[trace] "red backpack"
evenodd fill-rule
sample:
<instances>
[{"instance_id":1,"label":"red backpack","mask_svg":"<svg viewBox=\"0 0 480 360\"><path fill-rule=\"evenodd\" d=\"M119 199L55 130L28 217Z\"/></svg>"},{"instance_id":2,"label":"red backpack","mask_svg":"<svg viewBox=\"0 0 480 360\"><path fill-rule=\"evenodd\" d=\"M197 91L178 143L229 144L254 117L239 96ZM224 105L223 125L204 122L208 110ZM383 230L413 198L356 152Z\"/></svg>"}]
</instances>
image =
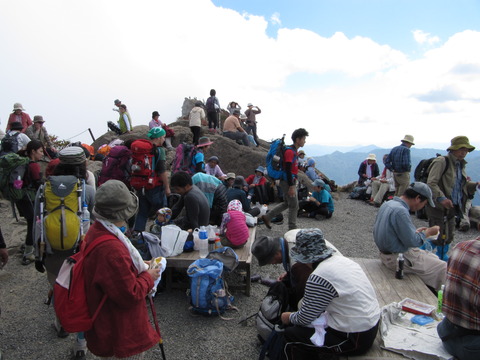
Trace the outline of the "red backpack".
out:
<instances>
[{"instance_id":1,"label":"red backpack","mask_svg":"<svg viewBox=\"0 0 480 360\"><path fill-rule=\"evenodd\" d=\"M88 255L98 244L111 239L111 235L104 235L94 240L84 249L65 260L58 274L54 288L54 306L56 314L63 328L69 333L82 332L90 330L99 312L107 298L106 293L103 297L93 316L91 316L87 306L84 271L84 260Z\"/></svg>"},{"instance_id":2,"label":"red backpack","mask_svg":"<svg viewBox=\"0 0 480 360\"><path fill-rule=\"evenodd\" d=\"M109 153L103 161L102 168L98 180L98 186L100 186L107 181L111 179L122 181L125 185L129 186L130 172L130 161L132 153L126 146L120 145L112 147Z\"/></svg>"},{"instance_id":3,"label":"red backpack","mask_svg":"<svg viewBox=\"0 0 480 360\"><path fill-rule=\"evenodd\" d=\"M130 185L135 189L140 190L144 189L149 190L154 188L163 184L162 179L155 173L155 162L156 164L155 154L157 151L156 147L148 140L142 139L134 141L131 145L132 157Z\"/></svg>"}]
</instances>

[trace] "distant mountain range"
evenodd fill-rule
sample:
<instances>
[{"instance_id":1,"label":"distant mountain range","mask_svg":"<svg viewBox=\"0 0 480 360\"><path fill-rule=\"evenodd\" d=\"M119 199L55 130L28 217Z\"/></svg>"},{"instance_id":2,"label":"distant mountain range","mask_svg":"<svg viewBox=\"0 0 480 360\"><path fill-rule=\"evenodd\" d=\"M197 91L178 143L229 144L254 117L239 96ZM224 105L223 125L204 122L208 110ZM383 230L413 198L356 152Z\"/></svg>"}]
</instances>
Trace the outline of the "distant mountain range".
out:
<instances>
[{"instance_id":1,"label":"distant mountain range","mask_svg":"<svg viewBox=\"0 0 480 360\"><path fill-rule=\"evenodd\" d=\"M362 161L367 157L369 153L375 153L379 167L381 172L384 168L382 160L384 154L388 154L391 149L385 149L379 148L374 145L370 145L361 148L357 147L351 151L342 152L338 151L320 156L314 156L316 163L316 167L323 173L339 185L344 185L352 182L358 180L358 169ZM423 159L434 157L438 153L442 155L446 154L446 150L434 149L419 149L412 146L411 151L412 169L411 174L413 182L413 174L415 169L419 162ZM473 181L480 181L480 152L476 150L467 155L467 173ZM305 153L314 153L313 149L306 148ZM480 205L480 199L474 199L474 205Z\"/></svg>"}]
</instances>

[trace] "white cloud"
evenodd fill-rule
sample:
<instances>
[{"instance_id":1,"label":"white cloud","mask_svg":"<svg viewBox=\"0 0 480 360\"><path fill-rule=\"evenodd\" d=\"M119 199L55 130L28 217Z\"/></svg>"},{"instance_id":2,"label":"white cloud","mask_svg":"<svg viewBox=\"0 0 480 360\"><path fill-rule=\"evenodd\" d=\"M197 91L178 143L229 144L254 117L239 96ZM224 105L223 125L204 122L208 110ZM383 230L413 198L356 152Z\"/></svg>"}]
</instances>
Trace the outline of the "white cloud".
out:
<instances>
[{"instance_id":1,"label":"white cloud","mask_svg":"<svg viewBox=\"0 0 480 360\"><path fill-rule=\"evenodd\" d=\"M388 45L381 45L366 37L357 36L350 38L340 32L324 37L309 30L279 28L275 40L265 33L272 19L213 6L210 0L144 1L140 3L128 1L86 0L79 3L58 0L34 1L4 2L0 16L0 47L6 50L0 60L0 114L3 126L14 102L22 102L31 116L42 113L49 131L65 139L90 128L97 137L107 131L106 122L118 118L111 110L115 97L128 105L134 124L148 124L152 110L159 110L162 121L173 122L180 114L184 97L207 98L210 89L214 87L224 108L229 101L236 100L245 108L248 101L258 104L263 112L258 117L259 135L267 140L304 126L310 133L309 142L330 145L374 144L393 147L406 132L414 134L417 146L441 139L450 140L452 127L437 125L462 122L462 129L476 127L479 109L478 92L480 85L480 48L471 45L480 42L480 32L472 31L459 32L414 60ZM299 84L292 90L288 81L299 74L312 81L303 87ZM429 96L451 95L447 104L419 101L419 96L426 100ZM471 142L480 142L480 135L475 132L470 135ZM17 19L21 14L22 26L18 26Z\"/></svg>"},{"instance_id":2,"label":"white cloud","mask_svg":"<svg viewBox=\"0 0 480 360\"><path fill-rule=\"evenodd\" d=\"M415 41L420 44L434 45L440 41L440 38L437 36L433 36L429 33L425 32L421 30L416 30L412 31Z\"/></svg>"},{"instance_id":3,"label":"white cloud","mask_svg":"<svg viewBox=\"0 0 480 360\"><path fill-rule=\"evenodd\" d=\"M272 14L270 18L270 22L275 25L281 25L280 14L277 12L276 12Z\"/></svg>"}]
</instances>

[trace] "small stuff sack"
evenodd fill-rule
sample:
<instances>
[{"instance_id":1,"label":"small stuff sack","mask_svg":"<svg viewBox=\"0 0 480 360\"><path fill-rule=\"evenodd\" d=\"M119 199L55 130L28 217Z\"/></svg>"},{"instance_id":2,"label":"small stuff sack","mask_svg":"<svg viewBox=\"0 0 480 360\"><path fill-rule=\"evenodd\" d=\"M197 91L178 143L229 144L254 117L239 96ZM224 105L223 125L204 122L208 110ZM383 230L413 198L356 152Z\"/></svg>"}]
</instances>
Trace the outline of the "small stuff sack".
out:
<instances>
[{"instance_id":1,"label":"small stuff sack","mask_svg":"<svg viewBox=\"0 0 480 360\"><path fill-rule=\"evenodd\" d=\"M62 326L67 332L71 333L88 331L92 326L98 314L106 299L106 294L102 299L93 316L91 316L87 304L84 271L84 260L93 249L99 244L110 239L112 236L106 235L95 239L89 246L65 260L58 274L54 288L54 306L56 314Z\"/></svg>"},{"instance_id":2,"label":"small stuff sack","mask_svg":"<svg viewBox=\"0 0 480 360\"><path fill-rule=\"evenodd\" d=\"M227 293L222 275L223 271L223 263L218 260L205 258L201 258L192 263L187 269L187 273L191 278L190 294L191 300L192 310L198 313L208 315L220 315L230 308L234 298Z\"/></svg>"},{"instance_id":3,"label":"small stuff sack","mask_svg":"<svg viewBox=\"0 0 480 360\"><path fill-rule=\"evenodd\" d=\"M177 256L183 252L184 246L188 236L188 232L183 230L179 227L175 225L167 225L162 227L161 242L161 246L164 252L165 257Z\"/></svg>"}]
</instances>

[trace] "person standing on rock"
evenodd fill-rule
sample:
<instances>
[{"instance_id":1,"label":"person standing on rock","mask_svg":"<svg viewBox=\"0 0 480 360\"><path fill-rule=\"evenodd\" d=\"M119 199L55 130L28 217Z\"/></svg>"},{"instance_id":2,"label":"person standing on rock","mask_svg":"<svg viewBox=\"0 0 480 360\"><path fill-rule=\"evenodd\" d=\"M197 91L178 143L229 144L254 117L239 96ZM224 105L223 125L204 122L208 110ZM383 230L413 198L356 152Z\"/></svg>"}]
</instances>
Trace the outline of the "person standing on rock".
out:
<instances>
[{"instance_id":1,"label":"person standing on rock","mask_svg":"<svg viewBox=\"0 0 480 360\"><path fill-rule=\"evenodd\" d=\"M20 123L22 126L20 130L23 133L25 133L26 129L30 126L32 125L32 121L30 117L25 111L21 103L15 103L14 106L13 111L9 116L8 122L7 123L6 132L11 129L13 124L16 123Z\"/></svg>"},{"instance_id":2,"label":"person standing on rock","mask_svg":"<svg viewBox=\"0 0 480 360\"><path fill-rule=\"evenodd\" d=\"M440 226L433 226L429 228L423 227L416 229L411 219L410 212L421 210L427 203L431 206L435 207L432 197L432 192L426 183L416 182L410 185L401 197L396 197L391 201L385 202L380 208L374 224L373 234L374 240L380 252L380 259L385 266L393 271L397 269L398 258L399 254L403 254L404 260L404 272L417 274L426 285L438 291L445 282L447 265L434 254L428 251L418 249L429 237L438 234Z\"/></svg>"},{"instance_id":3,"label":"person standing on rock","mask_svg":"<svg viewBox=\"0 0 480 360\"><path fill-rule=\"evenodd\" d=\"M385 165L389 170L393 171L394 175L395 189L395 196L400 196L404 193L407 188L410 181L411 159L410 152L410 148L414 145L414 137L411 135L405 135L404 139L401 140L401 145L394 147L390 152L387 158Z\"/></svg>"},{"instance_id":4,"label":"person standing on rock","mask_svg":"<svg viewBox=\"0 0 480 360\"><path fill-rule=\"evenodd\" d=\"M306 141L306 137L310 135L304 128L299 128L294 131L291 137L293 144L287 147L284 153L283 161L284 161L283 167L286 173L286 180L282 179L280 181L280 187L284 195L284 202L271 209L265 216L264 214L261 218L269 230L271 228L271 219L288 208L289 213L288 216L288 224L289 230L295 229L297 228L296 224L298 209L298 198L297 194L298 176L298 159L297 150L305 145Z\"/></svg>"},{"instance_id":5,"label":"person standing on rock","mask_svg":"<svg viewBox=\"0 0 480 360\"><path fill-rule=\"evenodd\" d=\"M200 137L201 127L203 125L207 125L205 112L200 101L197 101L192 109L189 114L189 126L191 130L193 137L193 143L195 146L199 144L198 143Z\"/></svg>"},{"instance_id":6,"label":"person standing on rock","mask_svg":"<svg viewBox=\"0 0 480 360\"><path fill-rule=\"evenodd\" d=\"M54 146L46 129L43 125L45 121L44 122L43 116L39 115L34 115L33 125L28 127L25 133L31 140L39 140L43 145L49 157L53 159L57 157L57 151Z\"/></svg>"},{"instance_id":7,"label":"person standing on rock","mask_svg":"<svg viewBox=\"0 0 480 360\"><path fill-rule=\"evenodd\" d=\"M253 104L252 103L248 103L247 107L249 108L245 111L245 115L247 116L246 122L247 128L246 127L246 132L252 134L257 145L256 145L258 148L259 144L259 140L257 134L257 126L256 115L257 115L261 113L261 109L257 106L253 106Z\"/></svg>"},{"instance_id":8,"label":"person standing on rock","mask_svg":"<svg viewBox=\"0 0 480 360\"><path fill-rule=\"evenodd\" d=\"M219 118L219 113L221 108L219 102L218 98L216 96L216 90L211 88L210 93L210 97L207 99L206 104L207 115L208 121L208 125L210 133L216 133L218 128Z\"/></svg>"}]
</instances>

